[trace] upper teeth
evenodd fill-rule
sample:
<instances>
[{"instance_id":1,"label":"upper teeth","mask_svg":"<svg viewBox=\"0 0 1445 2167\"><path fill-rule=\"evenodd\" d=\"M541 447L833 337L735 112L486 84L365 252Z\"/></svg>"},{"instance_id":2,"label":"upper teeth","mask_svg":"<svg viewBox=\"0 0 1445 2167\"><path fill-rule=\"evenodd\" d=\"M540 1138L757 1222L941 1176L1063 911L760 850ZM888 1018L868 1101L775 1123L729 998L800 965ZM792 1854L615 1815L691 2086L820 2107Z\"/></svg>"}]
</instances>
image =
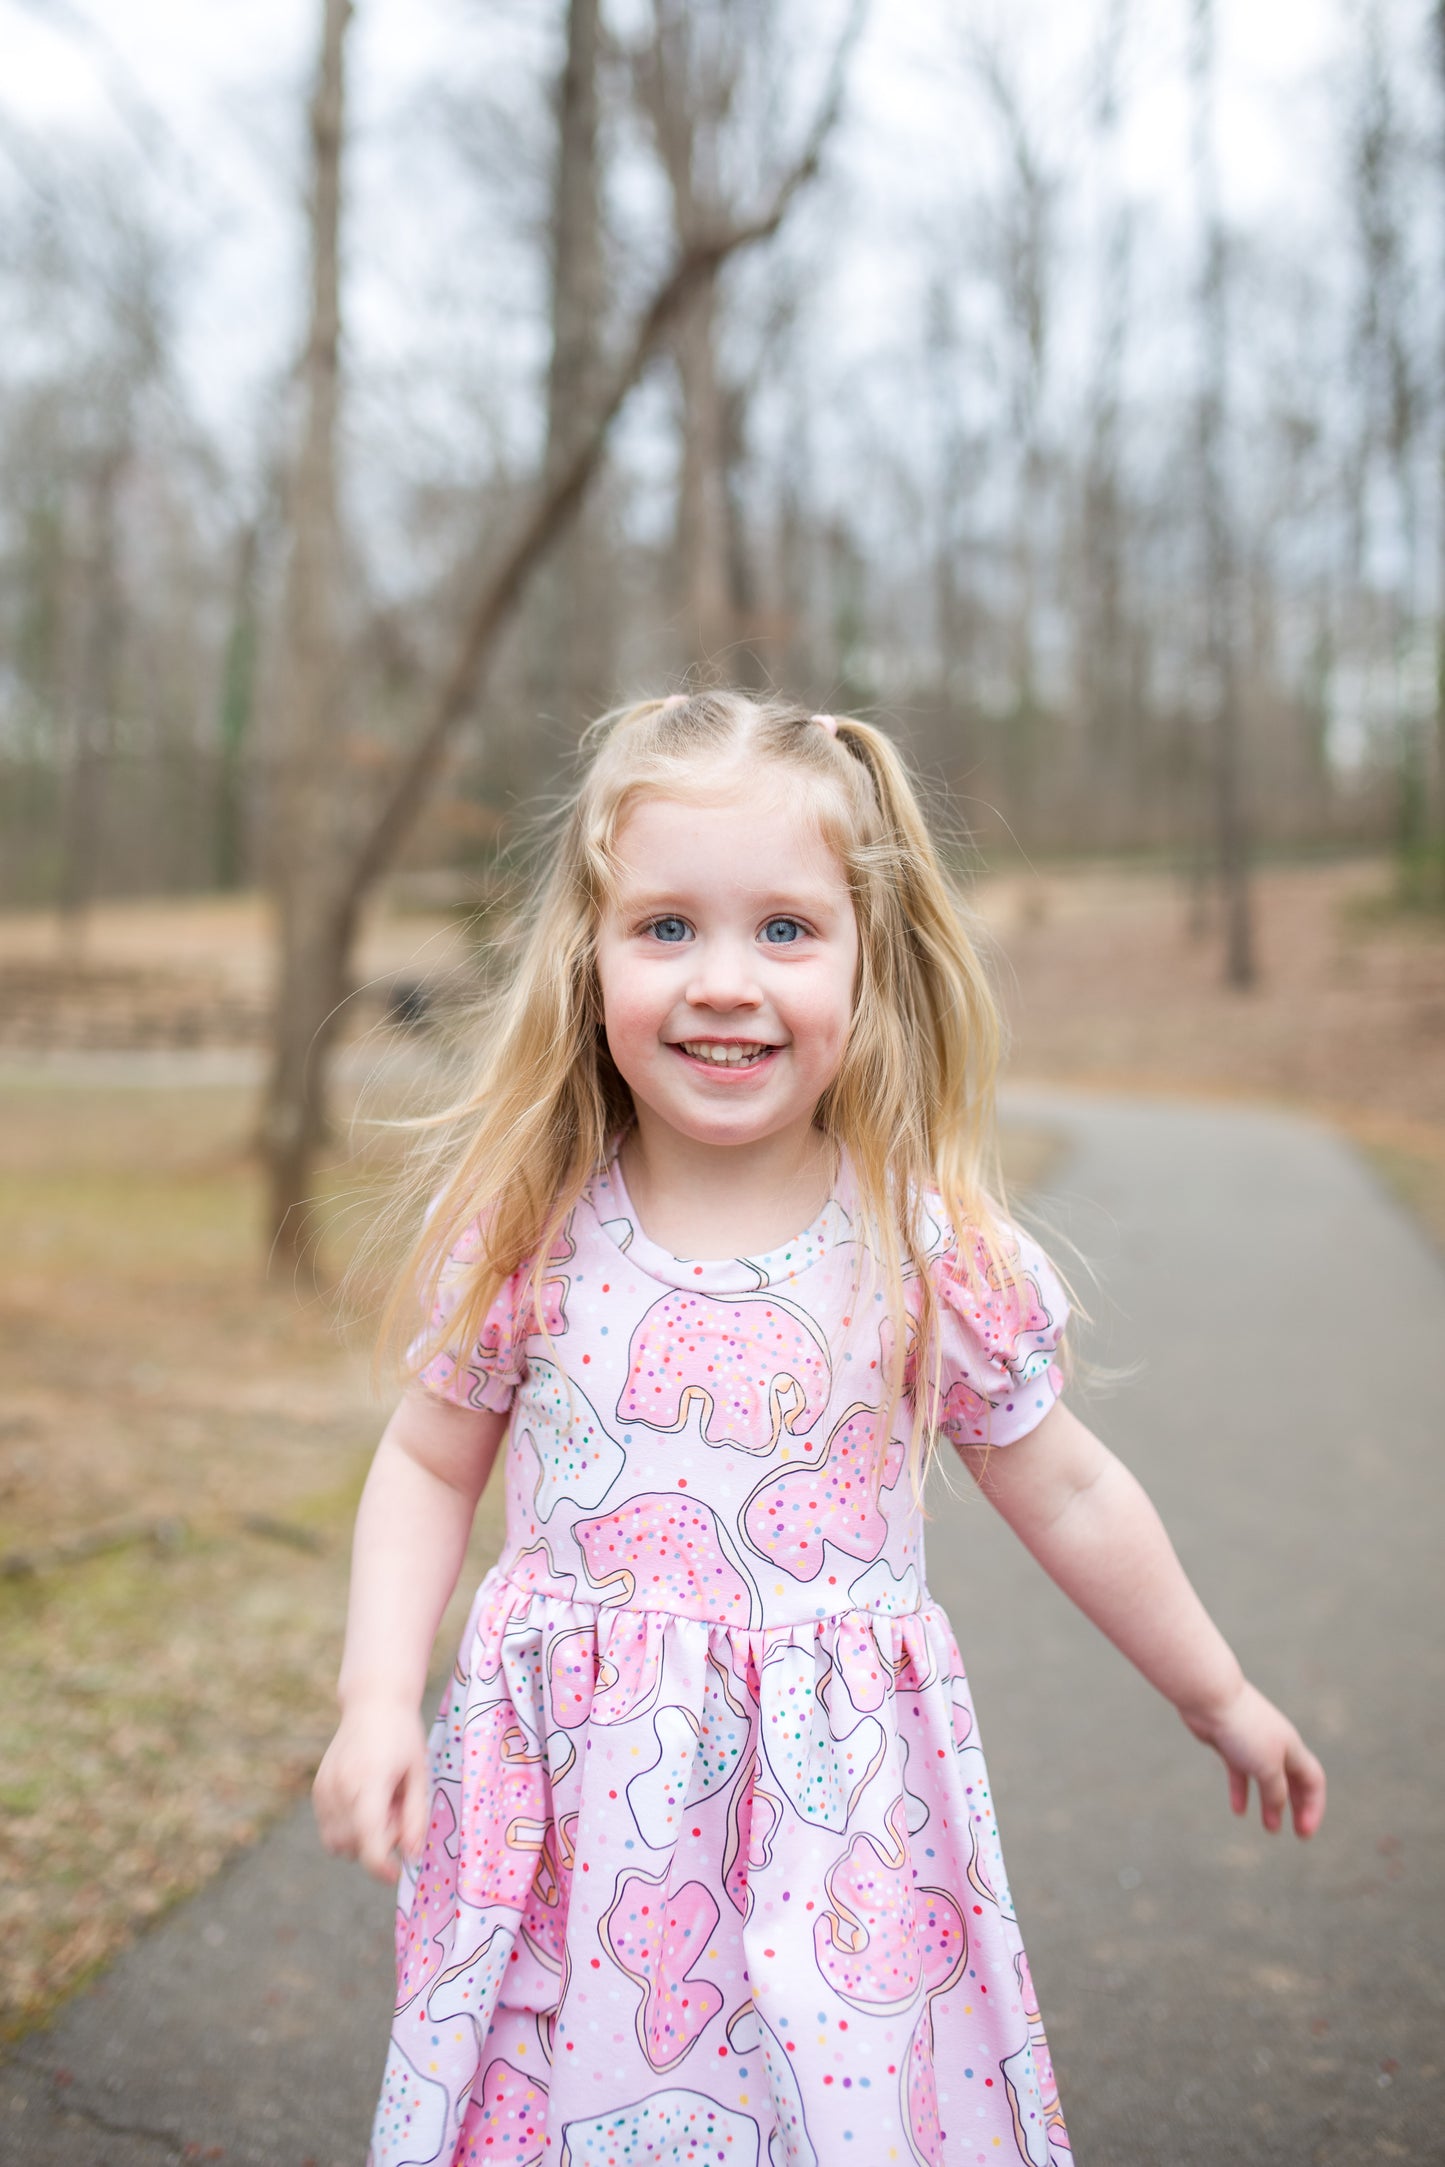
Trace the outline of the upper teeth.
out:
<instances>
[{"instance_id":1,"label":"upper teeth","mask_svg":"<svg viewBox=\"0 0 1445 2167\"><path fill-rule=\"evenodd\" d=\"M764 1044L724 1044L713 1042L682 1042L684 1051L693 1057L721 1065L740 1065L755 1059L770 1048Z\"/></svg>"}]
</instances>

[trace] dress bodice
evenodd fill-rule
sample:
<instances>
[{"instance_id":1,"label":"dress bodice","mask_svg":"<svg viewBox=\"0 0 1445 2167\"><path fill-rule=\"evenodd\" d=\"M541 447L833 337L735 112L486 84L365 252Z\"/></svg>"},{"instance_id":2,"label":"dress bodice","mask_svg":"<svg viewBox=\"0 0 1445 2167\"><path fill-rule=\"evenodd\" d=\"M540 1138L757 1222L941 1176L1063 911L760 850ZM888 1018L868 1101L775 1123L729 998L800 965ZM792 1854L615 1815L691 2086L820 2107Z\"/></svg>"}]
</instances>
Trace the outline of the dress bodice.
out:
<instances>
[{"instance_id":1,"label":"dress bodice","mask_svg":"<svg viewBox=\"0 0 1445 2167\"><path fill-rule=\"evenodd\" d=\"M881 1439L888 1342L879 1272L863 1241L847 1162L824 1210L797 1238L764 1255L708 1261L675 1258L645 1235L615 1163L593 1177L542 1272L540 1316L523 1272L506 1284L467 1356L444 1351L420 1371L427 1386L469 1405L511 1409L506 1544L498 1569L516 1585L576 1602L654 1610L749 1630L802 1624L856 1610L895 1616L916 1611L925 1595L922 1520L905 1463L914 1410L905 1394ZM931 1221L942 1341L942 1428L958 1443L975 1436L1002 1443L1040 1421L1058 1387L1052 1360L1065 1310L1042 1255L1026 1245L1022 1297L1007 1289L978 1293L958 1275L951 1231ZM435 1328L444 1336L449 1291L445 1279ZM454 1284L469 1262L464 1244L454 1256Z\"/></svg>"}]
</instances>

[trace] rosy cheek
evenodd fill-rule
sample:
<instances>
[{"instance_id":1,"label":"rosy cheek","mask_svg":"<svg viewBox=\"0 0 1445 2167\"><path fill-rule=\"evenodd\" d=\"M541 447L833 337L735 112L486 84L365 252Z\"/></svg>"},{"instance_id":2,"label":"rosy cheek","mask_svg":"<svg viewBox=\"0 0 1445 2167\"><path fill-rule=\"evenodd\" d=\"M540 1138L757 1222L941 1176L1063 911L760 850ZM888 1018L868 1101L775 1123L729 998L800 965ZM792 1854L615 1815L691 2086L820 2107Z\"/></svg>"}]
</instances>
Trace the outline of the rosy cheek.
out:
<instances>
[{"instance_id":1,"label":"rosy cheek","mask_svg":"<svg viewBox=\"0 0 1445 2167\"><path fill-rule=\"evenodd\" d=\"M624 983L609 983L604 979L602 988L604 1028L615 1058L634 1055L655 1043L661 1018L656 1008Z\"/></svg>"}]
</instances>

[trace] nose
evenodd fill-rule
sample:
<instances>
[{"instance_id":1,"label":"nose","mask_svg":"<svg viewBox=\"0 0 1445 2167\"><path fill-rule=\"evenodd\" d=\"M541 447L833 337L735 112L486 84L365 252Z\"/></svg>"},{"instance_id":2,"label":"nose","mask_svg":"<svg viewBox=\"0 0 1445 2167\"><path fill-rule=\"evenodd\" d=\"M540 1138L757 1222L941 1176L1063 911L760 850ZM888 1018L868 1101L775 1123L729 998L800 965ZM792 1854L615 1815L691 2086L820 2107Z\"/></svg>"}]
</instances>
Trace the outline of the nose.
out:
<instances>
[{"instance_id":1,"label":"nose","mask_svg":"<svg viewBox=\"0 0 1445 2167\"><path fill-rule=\"evenodd\" d=\"M696 942L693 952L693 967L686 990L686 997L691 1005L716 1011L753 1010L762 1004L762 993L757 981L750 944L717 938Z\"/></svg>"}]
</instances>

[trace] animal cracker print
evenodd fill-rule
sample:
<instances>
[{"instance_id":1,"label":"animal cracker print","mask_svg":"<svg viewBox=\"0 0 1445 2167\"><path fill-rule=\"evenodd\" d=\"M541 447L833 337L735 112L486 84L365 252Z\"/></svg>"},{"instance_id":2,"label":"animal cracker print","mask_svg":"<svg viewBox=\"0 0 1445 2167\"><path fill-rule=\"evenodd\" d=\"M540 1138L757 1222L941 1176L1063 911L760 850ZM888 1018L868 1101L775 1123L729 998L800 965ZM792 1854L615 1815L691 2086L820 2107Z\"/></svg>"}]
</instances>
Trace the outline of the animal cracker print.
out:
<instances>
[{"instance_id":1,"label":"animal cracker print","mask_svg":"<svg viewBox=\"0 0 1445 2167\"><path fill-rule=\"evenodd\" d=\"M580 1200L544 1278L547 1342L513 1276L476 1343L423 1375L441 1396L509 1412L506 1546L478 1594L433 1728L427 1837L398 1887L397 2011L372 2141L371 2167L833 2167L834 2160L936 2167L1070 2167L1067 2136L1012 1907L973 1704L955 1639L923 1582L922 1521L903 1472L913 1411L904 1399L883 1453L877 1431L885 1332L878 1304L859 1316L860 1255L849 1196L780 1253L708 1264L665 1258L611 1194ZM1043 1260L1023 1243L1023 1298L956 1272L960 1246L937 1214L931 1271L939 1303L944 1428L1007 1446L1047 1413L1064 1302Z\"/></svg>"},{"instance_id":2,"label":"animal cracker print","mask_svg":"<svg viewBox=\"0 0 1445 2167\"><path fill-rule=\"evenodd\" d=\"M706 1442L730 1445L751 1455L773 1451L784 1431L796 1434L818 1422L832 1386L828 1350L809 1319L777 1295L721 1298L675 1291L650 1306L634 1333L629 1352L628 1374L617 1404L618 1423L639 1422L666 1432L683 1428L695 1405Z\"/></svg>"}]
</instances>

